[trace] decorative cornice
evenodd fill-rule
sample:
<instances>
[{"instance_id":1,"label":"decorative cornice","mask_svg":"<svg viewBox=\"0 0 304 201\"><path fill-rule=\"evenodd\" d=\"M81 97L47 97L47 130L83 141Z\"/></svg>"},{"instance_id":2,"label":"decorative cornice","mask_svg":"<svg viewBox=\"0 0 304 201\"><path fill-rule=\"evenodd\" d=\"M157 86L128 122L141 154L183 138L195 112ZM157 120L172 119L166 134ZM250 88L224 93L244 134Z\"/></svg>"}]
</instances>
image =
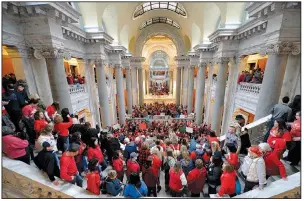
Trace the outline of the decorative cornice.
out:
<instances>
[{"instance_id":1,"label":"decorative cornice","mask_svg":"<svg viewBox=\"0 0 304 201\"><path fill-rule=\"evenodd\" d=\"M218 64L223 64L227 63L228 64L230 62L231 58L229 57L222 57L218 58L215 58L215 63Z\"/></svg>"},{"instance_id":2,"label":"decorative cornice","mask_svg":"<svg viewBox=\"0 0 304 201\"><path fill-rule=\"evenodd\" d=\"M54 59L63 58L67 60L70 60L71 58L71 56L69 52L63 49L59 49L47 47L41 47L38 49L34 49L34 57L37 59L42 59L43 57L47 59Z\"/></svg>"},{"instance_id":3,"label":"decorative cornice","mask_svg":"<svg viewBox=\"0 0 304 201\"><path fill-rule=\"evenodd\" d=\"M120 69L124 68L123 65L119 64L115 64L114 63L113 68L120 68Z\"/></svg>"},{"instance_id":4,"label":"decorative cornice","mask_svg":"<svg viewBox=\"0 0 304 201\"><path fill-rule=\"evenodd\" d=\"M131 57L130 60L132 63L136 63L137 62L141 63L145 61L145 57Z\"/></svg>"},{"instance_id":5,"label":"decorative cornice","mask_svg":"<svg viewBox=\"0 0 304 201\"><path fill-rule=\"evenodd\" d=\"M122 54L122 56L126 53L127 49L123 46L119 45L115 46L110 45L106 45L105 47L105 51L108 53L118 53Z\"/></svg>"},{"instance_id":6,"label":"decorative cornice","mask_svg":"<svg viewBox=\"0 0 304 201\"><path fill-rule=\"evenodd\" d=\"M300 48L300 43L291 42L285 41L281 42L269 44L266 44L268 45L262 47L260 50L259 54L263 56L264 56L267 54L271 54L282 55L289 54L296 55L300 54L301 46Z\"/></svg>"}]
</instances>

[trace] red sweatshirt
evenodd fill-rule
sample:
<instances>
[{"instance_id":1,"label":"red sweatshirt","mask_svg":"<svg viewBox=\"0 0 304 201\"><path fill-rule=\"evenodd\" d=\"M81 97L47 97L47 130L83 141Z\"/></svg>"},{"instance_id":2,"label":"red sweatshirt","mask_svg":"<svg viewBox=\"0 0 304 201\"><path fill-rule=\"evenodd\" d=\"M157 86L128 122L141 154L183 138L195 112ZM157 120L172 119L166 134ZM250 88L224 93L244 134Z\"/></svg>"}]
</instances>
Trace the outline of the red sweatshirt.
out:
<instances>
[{"instance_id":1,"label":"red sweatshirt","mask_svg":"<svg viewBox=\"0 0 304 201\"><path fill-rule=\"evenodd\" d=\"M72 123L72 118L69 117L69 122L64 122L56 124L55 124L54 128L56 132L57 131L58 132L60 136L67 136L69 135L69 131L68 128L70 128L72 126L73 122Z\"/></svg>"},{"instance_id":2,"label":"red sweatshirt","mask_svg":"<svg viewBox=\"0 0 304 201\"><path fill-rule=\"evenodd\" d=\"M187 178L188 188L191 193L193 193L198 194L203 191L204 186L206 178L207 171L206 170L204 166L202 169L198 169L196 168L190 171L188 175L187 174Z\"/></svg>"},{"instance_id":3,"label":"red sweatshirt","mask_svg":"<svg viewBox=\"0 0 304 201\"><path fill-rule=\"evenodd\" d=\"M236 189L235 190L236 184L236 172L234 171L229 173L227 172L223 172L223 174L221 176L221 185L220 189L218 193L219 196L224 196L222 195L227 194L229 195L234 194Z\"/></svg>"},{"instance_id":4,"label":"red sweatshirt","mask_svg":"<svg viewBox=\"0 0 304 201\"><path fill-rule=\"evenodd\" d=\"M285 178L287 177L285 167L283 163L280 160L277 152L267 152L264 156L265 165L266 167L266 175L272 176L273 175L279 175L283 178Z\"/></svg>"},{"instance_id":5,"label":"red sweatshirt","mask_svg":"<svg viewBox=\"0 0 304 201\"><path fill-rule=\"evenodd\" d=\"M99 171L93 171L95 172L91 172L86 175L87 181L87 190L97 195L101 194L100 193L100 176L98 172Z\"/></svg>"},{"instance_id":6,"label":"red sweatshirt","mask_svg":"<svg viewBox=\"0 0 304 201\"><path fill-rule=\"evenodd\" d=\"M161 166L162 162L157 155L153 154L152 157L152 162L153 174L154 172L156 176L158 176Z\"/></svg>"},{"instance_id":7,"label":"red sweatshirt","mask_svg":"<svg viewBox=\"0 0 304 201\"><path fill-rule=\"evenodd\" d=\"M46 120L44 119L40 120L35 120L34 123L34 129L38 135L40 132L41 132L44 127L48 124Z\"/></svg>"},{"instance_id":8,"label":"red sweatshirt","mask_svg":"<svg viewBox=\"0 0 304 201\"><path fill-rule=\"evenodd\" d=\"M230 152L228 158L226 159L229 164L233 165L236 170L239 169L240 165L238 155L235 153Z\"/></svg>"},{"instance_id":9,"label":"red sweatshirt","mask_svg":"<svg viewBox=\"0 0 304 201\"><path fill-rule=\"evenodd\" d=\"M96 158L100 164L104 159L104 157L102 152L99 146L100 145L96 145L96 147L94 148L90 147L89 146L88 151L87 155L88 159L89 160L93 158Z\"/></svg>"},{"instance_id":10,"label":"red sweatshirt","mask_svg":"<svg viewBox=\"0 0 304 201\"><path fill-rule=\"evenodd\" d=\"M66 181L70 181L72 180L72 176L76 176L75 175L78 171L75 160L73 156L68 156L67 157L66 152L64 152L60 160L60 178L66 180Z\"/></svg>"},{"instance_id":11,"label":"red sweatshirt","mask_svg":"<svg viewBox=\"0 0 304 201\"><path fill-rule=\"evenodd\" d=\"M140 171L140 167L138 163L136 162L131 161L131 160L130 158L127 162L127 175L129 176L132 172L139 173Z\"/></svg>"}]
</instances>

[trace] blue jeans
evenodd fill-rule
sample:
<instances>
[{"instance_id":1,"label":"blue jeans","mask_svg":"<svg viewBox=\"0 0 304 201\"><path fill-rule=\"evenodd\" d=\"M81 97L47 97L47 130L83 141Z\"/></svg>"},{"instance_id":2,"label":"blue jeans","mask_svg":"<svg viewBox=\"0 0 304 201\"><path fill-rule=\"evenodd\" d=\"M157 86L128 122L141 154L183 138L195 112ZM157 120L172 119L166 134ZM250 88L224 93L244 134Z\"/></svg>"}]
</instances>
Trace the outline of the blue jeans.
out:
<instances>
[{"instance_id":1,"label":"blue jeans","mask_svg":"<svg viewBox=\"0 0 304 201\"><path fill-rule=\"evenodd\" d=\"M72 181L70 181L71 184L75 184L75 182L77 186L82 187L83 180L81 176L80 177L79 173L77 173Z\"/></svg>"},{"instance_id":2,"label":"blue jeans","mask_svg":"<svg viewBox=\"0 0 304 201\"><path fill-rule=\"evenodd\" d=\"M84 171L87 171L88 169L88 162L86 157L84 156L82 156L82 167Z\"/></svg>"},{"instance_id":3,"label":"blue jeans","mask_svg":"<svg viewBox=\"0 0 304 201\"><path fill-rule=\"evenodd\" d=\"M60 170L60 162L58 156L55 151L51 154L53 154L57 165Z\"/></svg>"}]
</instances>

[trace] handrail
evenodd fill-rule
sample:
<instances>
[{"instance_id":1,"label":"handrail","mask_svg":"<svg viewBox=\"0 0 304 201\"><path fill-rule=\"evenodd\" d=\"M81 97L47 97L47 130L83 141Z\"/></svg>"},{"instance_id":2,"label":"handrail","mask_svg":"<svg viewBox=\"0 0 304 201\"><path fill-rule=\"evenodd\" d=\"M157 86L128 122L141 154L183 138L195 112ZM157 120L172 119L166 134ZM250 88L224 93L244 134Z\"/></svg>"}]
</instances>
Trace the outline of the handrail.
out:
<instances>
[{"instance_id":1,"label":"handrail","mask_svg":"<svg viewBox=\"0 0 304 201\"><path fill-rule=\"evenodd\" d=\"M78 84L76 85L69 85L69 93L71 94L75 94L82 93L86 92L86 89L84 84Z\"/></svg>"}]
</instances>

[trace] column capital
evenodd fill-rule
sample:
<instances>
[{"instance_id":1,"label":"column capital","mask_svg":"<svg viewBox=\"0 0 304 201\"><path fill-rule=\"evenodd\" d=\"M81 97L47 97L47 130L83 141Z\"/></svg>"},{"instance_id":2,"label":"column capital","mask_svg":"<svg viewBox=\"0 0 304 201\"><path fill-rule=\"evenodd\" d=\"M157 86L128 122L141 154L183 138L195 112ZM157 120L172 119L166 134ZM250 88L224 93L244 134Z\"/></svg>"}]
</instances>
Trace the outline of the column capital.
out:
<instances>
[{"instance_id":1,"label":"column capital","mask_svg":"<svg viewBox=\"0 0 304 201\"><path fill-rule=\"evenodd\" d=\"M113 68L122 68L120 69L124 68L121 64L115 64L114 63Z\"/></svg>"},{"instance_id":2,"label":"column capital","mask_svg":"<svg viewBox=\"0 0 304 201\"><path fill-rule=\"evenodd\" d=\"M228 64L230 62L231 58L229 57L219 57L221 58L216 58L215 61L216 64Z\"/></svg>"},{"instance_id":3,"label":"column capital","mask_svg":"<svg viewBox=\"0 0 304 201\"><path fill-rule=\"evenodd\" d=\"M289 54L296 55L300 54L301 48L300 42L293 42L283 41L281 42L280 42L268 44L264 46L260 49L259 53L261 56L265 56L266 54L275 55L287 55Z\"/></svg>"},{"instance_id":4,"label":"column capital","mask_svg":"<svg viewBox=\"0 0 304 201\"><path fill-rule=\"evenodd\" d=\"M194 69L197 65L191 64L193 65L191 65L187 68L191 69Z\"/></svg>"},{"instance_id":5,"label":"column capital","mask_svg":"<svg viewBox=\"0 0 304 201\"><path fill-rule=\"evenodd\" d=\"M94 62L96 67L104 67L105 65L105 60L100 59L96 59L92 61Z\"/></svg>"},{"instance_id":6,"label":"column capital","mask_svg":"<svg viewBox=\"0 0 304 201\"><path fill-rule=\"evenodd\" d=\"M35 58L38 59L42 59L43 57L47 59L63 59L70 60L71 58L71 54L67 51L63 49L60 49L52 47L40 47L36 49L34 47L34 53L33 53Z\"/></svg>"}]
</instances>

